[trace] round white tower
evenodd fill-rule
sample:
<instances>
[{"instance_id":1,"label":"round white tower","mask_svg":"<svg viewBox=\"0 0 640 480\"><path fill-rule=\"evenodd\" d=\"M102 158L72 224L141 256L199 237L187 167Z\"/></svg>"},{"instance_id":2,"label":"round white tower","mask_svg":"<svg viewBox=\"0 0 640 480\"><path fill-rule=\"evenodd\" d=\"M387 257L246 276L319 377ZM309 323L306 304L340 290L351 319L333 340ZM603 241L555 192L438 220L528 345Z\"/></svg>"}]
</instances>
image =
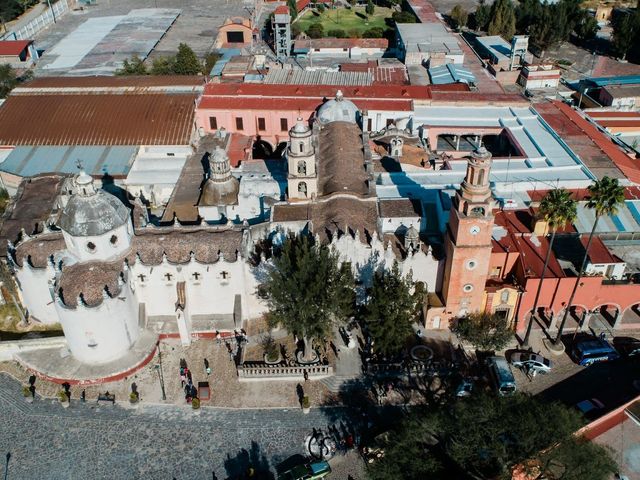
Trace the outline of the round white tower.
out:
<instances>
[{"instance_id":1,"label":"round white tower","mask_svg":"<svg viewBox=\"0 0 640 480\"><path fill-rule=\"evenodd\" d=\"M68 252L81 262L107 260L121 255L129 249L133 232L129 209L117 198L103 190L95 187L93 178L83 171L75 177L73 184L74 191L63 210L58 225L62 230Z\"/></svg>"}]
</instances>

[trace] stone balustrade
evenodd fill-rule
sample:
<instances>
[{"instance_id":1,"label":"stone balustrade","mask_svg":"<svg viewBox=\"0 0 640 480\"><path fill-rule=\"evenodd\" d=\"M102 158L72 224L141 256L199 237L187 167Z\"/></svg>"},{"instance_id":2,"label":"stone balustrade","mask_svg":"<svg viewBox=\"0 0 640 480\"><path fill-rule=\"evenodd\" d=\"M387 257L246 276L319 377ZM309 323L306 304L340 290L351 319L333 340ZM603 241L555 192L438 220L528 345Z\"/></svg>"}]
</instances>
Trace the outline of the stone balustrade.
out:
<instances>
[{"instance_id":1,"label":"stone balustrade","mask_svg":"<svg viewBox=\"0 0 640 480\"><path fill-rule=\"evenodd\" d=\"M319 364L306 366L300 365L293 366L279 365L270 365L258 362L247 362L241 365L238 365L237 370L238 376L240 381L272 380L303 380L305 371L309 378L315 380L331 376L334 374L332 366Z\"/></svg>"}]
</instances>

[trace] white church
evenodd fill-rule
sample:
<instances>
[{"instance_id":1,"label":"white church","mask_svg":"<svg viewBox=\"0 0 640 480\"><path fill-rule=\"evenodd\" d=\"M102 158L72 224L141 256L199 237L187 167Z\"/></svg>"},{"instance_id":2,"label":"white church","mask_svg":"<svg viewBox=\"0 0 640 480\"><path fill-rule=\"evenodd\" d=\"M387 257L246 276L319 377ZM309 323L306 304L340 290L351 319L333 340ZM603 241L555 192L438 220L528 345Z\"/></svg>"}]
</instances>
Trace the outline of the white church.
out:
<instances>
[{"instance_id":1,"label":"white church","mask_svg":"<svg viewBox=\"0 0 640 480\"><path fill-rule=\"evenodd\" d=\"M136 200L131 209L116 197L95 186L93 178L82 172L68 181L56 202L60 212L56 222L34 237L23 232L20 242L8 248L23 302L32 320L48 324L61 323L71 354L83 364L104 364L125 356L145 330L155 333L178 333L183 344L189 344L195 333L238 329L262 315L266 307L256 292L270 263L255 253L255 244L266 239L277 242L288 232L308 232L335 248L342 260L350 263L357 278L367 285L376 269L389 267L397 260L402 272L423 283L429 292L440 291L445 259L435 257L430 247L421 242L425 216L419 203L408 198L380 199L377 195L369 136L360 128L360 113L354 104L338 95L321 106L311 126L300 120L292 129L287 153L287 201L280 201L276 183L266 178L263 190L252 197L231 172L228 156L222 149L210 152L208 177L202 187L198 209L202 221L199 225L183 226L176 220L172 226L155 226L148 221L146 209ZM401 155L402 145L409 133L393 129L389 155ZM255 222L265 212L258 207L267 196L270 200L269 221Z\"/></svg>"}]
</instances>

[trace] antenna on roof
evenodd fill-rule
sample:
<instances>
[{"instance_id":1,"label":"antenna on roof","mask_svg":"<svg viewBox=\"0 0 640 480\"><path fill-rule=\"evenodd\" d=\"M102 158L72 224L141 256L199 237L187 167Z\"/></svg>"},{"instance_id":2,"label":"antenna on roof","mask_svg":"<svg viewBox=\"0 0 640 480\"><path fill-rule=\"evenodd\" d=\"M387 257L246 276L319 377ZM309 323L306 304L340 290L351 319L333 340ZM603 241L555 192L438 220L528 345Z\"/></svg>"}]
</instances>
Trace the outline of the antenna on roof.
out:
<instances>
[{"instance_id":1,"label":"antenna on roof","mask_svg":"<svg viewBox=\"0 0 640 480\"><path fill-rule=\"evenodd\" d=\"M83 165L82 160L78 159L76 161L76 165L78 169L78 170L82 171L83 169Z\"/></svg>"}]
</instances>

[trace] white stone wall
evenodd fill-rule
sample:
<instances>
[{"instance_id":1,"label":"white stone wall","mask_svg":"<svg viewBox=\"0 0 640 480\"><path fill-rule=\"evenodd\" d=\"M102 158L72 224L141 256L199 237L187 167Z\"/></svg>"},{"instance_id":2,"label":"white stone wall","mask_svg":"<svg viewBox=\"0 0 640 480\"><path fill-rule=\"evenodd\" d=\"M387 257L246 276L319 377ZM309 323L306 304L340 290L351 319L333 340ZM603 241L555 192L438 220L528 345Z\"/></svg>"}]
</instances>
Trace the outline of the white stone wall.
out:
<instances>
[{"instance_id":1,"label":"white stone wall","mask_svg":"<svg viewBox=\"0 0 640 480\"><path fill-rule=\"evenodd\" d=\"M66 232L62 231L67 248L70 254L77 258L80 262L95 261L102 261L111 259L120 256L129 249L131 242L131 238L133 231L130 218L126 224L104 234L97 236L89 236L83 237L70 235ZM93 251L89 247L89 243L94 245ZM113 238L116 242L111 242Z\"/></svg>"},{"instance_id":2,"label":"white stone wall","mask_svg":"<svg viewBox=\"0 0 640 480\"><path fill-rule=\"evenodd\" d=\"M609 267L613 267L610 276L612 279L621 280L625 271L626 265L625 263L603 264L595 264L589 263L584 270L587 275L606 275Z\"/></svg>"},{"instance_id":3,"label":"white stone wall","mask_svg":"<svg viewBox=\"0 0 640 480\"><path fill-rule=\"evenodd\" d=\"M59 299L55 303L70 350L74 357L83 363L92 364L99 364L106 363L121 357L129 350L140 334L138 323L138 305L128 283L123 284L121 292L115 298L105 297L102 303L95 307L87 307L79 304L75 309L64 306Z\"/></svg>"},{"instance_id":4,"label":"white stone wall","mask_svg":"<svg viewBox=\"0 0 640 480\"><path fill-rule=\"evenodd\" d=\"M406 217L380 218L380 226L383 233L402 233L412 225L413 225L416 230L423 231L424 227L422 219L418 215L413 217Z\"/></svg>"},{"instance_id":5,"label":"white stone wall","mask_svg":"<svg viewBox=\"0 0 640 480\"><path fill-rule=\"evenodd\" d=\"M55 275L53 267L49 265L45 268L32 268L24 259L23 268L16 267L15 275L21 290L23 305L27 308L29 315L41 322L48 325L58 323L60 319L54 304L53 291L53 283Z\"/></svg>"}]
</instances>

